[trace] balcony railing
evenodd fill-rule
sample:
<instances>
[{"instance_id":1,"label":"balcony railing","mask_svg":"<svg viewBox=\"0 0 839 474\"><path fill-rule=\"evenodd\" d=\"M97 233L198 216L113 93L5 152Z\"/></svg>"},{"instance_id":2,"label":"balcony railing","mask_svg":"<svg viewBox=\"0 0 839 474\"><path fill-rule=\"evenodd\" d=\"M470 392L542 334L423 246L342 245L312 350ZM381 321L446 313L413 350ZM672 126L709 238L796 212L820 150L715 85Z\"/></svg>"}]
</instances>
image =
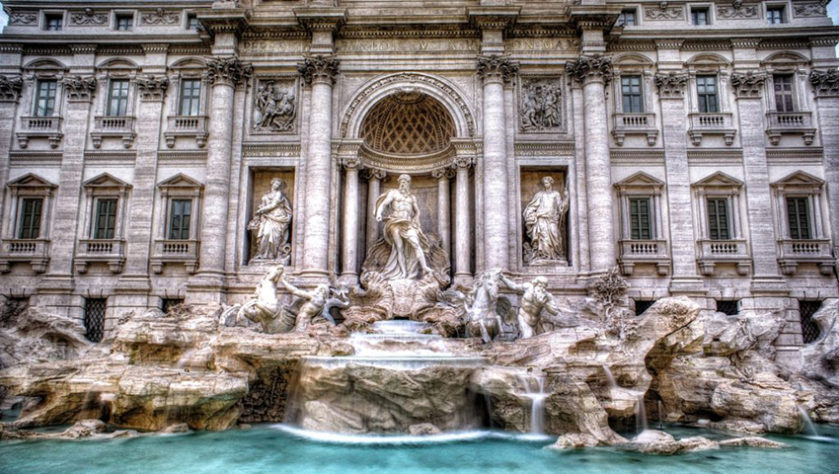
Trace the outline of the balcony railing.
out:
<instances>
[{"instance_id":1,"label":"balcony railing","mask_svg":"<svg viewBox=\"0 0 839 474\"><path fill-rule=\"evenodd\" d=\"M804 263L812 263L818 265L821 273L827 276L831 274L835 262L831 247L830 240L824 239L798 240L786 239L778 240L779 252L779 263L782 273L789 275L795 273L799 264Z\"/></svg>"},{"instance_id":2,"label":"balcony railing","mask_svg":"<svg viewBox=\"0 0 839 474\"><path fill-rule=\"evenodd\" d=\"M636 264L652 264L656 265L658 274L663 276L667 274L670 266L670 259L667 241L663 240L620 240L620 263L622 271L625 275L631 275Z\"/></svg>"},{"instance_id":3,"label":"balcony railing","mask_svg":"<svg viewBox=\"0 0 839 474\"><path fill-rule=\"evenodd\" d=\"M655 122L655 114L649 113L614 113L614 128L613 135L618 146L622 146L626 135L635 134L646 135L648 145L653 146L657 140L658 132Z\"/></svg>"},{"instance_id":4,"label":"balcony railing","mask_svg":"<svg viewBox=\"0 0 839 474\"><path fill-rule=\"evenodd\" d=\"M49 142L51 148L56 148L59 146L62 136L61 128L62 118L58 116L25 116L21 118L20 131L16 134L19 146L26 149L31 138L46 138Z\"/></svg>"},{"instance_id":5,"label":"balcony railing","mask_svg":"<svg viewBox=\"0 0 839 474\"><path fill-rule=\"evenodd\" d=\"M748 246L746 241L741 239L721 240L716 240L704 239L697 242L699 249L699 255L698 262L703 275L712 275L716 264L723 263L734 263L737 267L738 274L743 275L748 274L751 263Z\"/></svg>"},{"instance_id":6,"label":"balcony railing","mask_svg":"<svg viewBox=\"0 0 839 474\"><path fill-rule=\"evenodd\" d=\"M201 148L205 146L208 135L208 116L169 116L167 130L164 134L168 148L174 147L177 137L194 137L196 141L197 146Z\"/></svg>"},{"instance_id":7,"label":"balcony railing","mask_svg":"<svg viewBox=\"0 0 839 474\"><path fill-rule=\"evenodd\" d=\"M805 145L812 145L815 135L815 129L812 125L812 116L811 112L770 112L766 114L767 120L766 133L772 145L779 145L782 134L801 134Z\"/></svg>"},{"instance_id":8,"label":"balcony railing","mask_svg":"<svg viewBox=\"0 0 839 474\"><path fill-rule=\"evenodd\" d=\"M125 241L121 239L86 239L79 241L75 263L76 269L79 273L86 273L88 264L96 262L102 262L107 264L113 273L117 273L121 272L125 259Z\"/></svg>"},{"instance_id":9,"label":"balcony railing","mask_svg":"<svg viewBox=\"0 0 839 474\"><path fill-rule=\"evenodd\" d=\"M2 242L2 251L0 254L0 272L5 273L10 271L10 262L29 262L36 273L42 273L46 271L49 258L49 247L50 241L47 239L4 239Z\"/></svg>"},{"instance_id":10,"label":"balcony railing","mask_svg":"<svg viewBox=\"0 0 839 474\"><path fill-rule=\"evenodd\" d=\"M704 135L722 135L726 145L732 145L735 137L736 131L733 125L732 113L689 113L689 134L694 145L699 146Z\"/></svg>"},{"instance_id":11,"label":"balcony railing","mask_svg":"<svg viewBox=\"0 0 839 474\"><path fill-rule=\"evenodd\" d=\"M94 130L91 134L92 143L95 148L100 148L104 137L113 137L121 139L125 148L130 148L133 144L135 136L134 129L135 118L132 116L97 116L94 120Z\"/></svg>"},{"instance_id":12,"label":"balcony railing","mask_svg":"<svg viewBox=\"0 0 839 474\"><path fill-rule=\"evenodd\" d=\"M175 240L163 239L165 240L155 240L153 254L151 261L152 270L156 273L162 273L164 265L168 263L183 263L190 274L194 273L197 269L199 252L199 241L195 240Z\"/></svg>"}]
</instances>

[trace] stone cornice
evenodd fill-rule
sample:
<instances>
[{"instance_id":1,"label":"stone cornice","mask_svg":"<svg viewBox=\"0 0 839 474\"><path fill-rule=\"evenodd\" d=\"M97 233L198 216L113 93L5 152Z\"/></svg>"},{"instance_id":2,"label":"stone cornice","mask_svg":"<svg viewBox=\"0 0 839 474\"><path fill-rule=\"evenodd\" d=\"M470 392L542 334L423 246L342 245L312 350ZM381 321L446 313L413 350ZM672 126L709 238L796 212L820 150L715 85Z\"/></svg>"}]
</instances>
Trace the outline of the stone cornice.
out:
<instances>
[{"instance_id":1,"label":"stone cornice","mask_svg":"<svg viewBox=\"0 0 839 474\"><path fill-rule=\"evenodd\" d=\"M611 29L614 25L620 14L621 6L616 4L608 5L581 5L569 6L569 14L571 21L578 30L601 30L606 31Z\"/></svg>"},{"instance_id":2,"label":"stone cornice","mask_svg":"<svg viewBox=\"0 0 839 474\"><path fill-rule=\"evenodd\" d=\"M136 83L141 94L142 100L151 102L152 101L162 101L165 95L169 85L169 79L165 76L141 75L136 78Z\"/></svg>"},{"instance_id":3,"label":"stone cornice","mask_svg":"<svg viewBox=\"0 0 839 474\"><path fill-rule=\"evenodd\" d=\"M813 87L816 98L839 97L839 70L834 68L827 70L814 70L810 73L809 80Z\"/></svg>"},{"instance_id":4,"label":"stone cornice","mask_svg":"<svg viewBox=\"0 0 839 474\"><path fill-rule=\"evenodd\" d=\"M252 65L242 62L236 57L224 57L222 58L212 58L207 61L208 70L206 74L207 81L211 84L227 84L235 87L244 82L251 76L253 70Z\"/></svg>"},{"instance_id":5,"label":"stone cornice","mask_svg":"<svg viewBox=\"0 0 839 474\"><path fill-rule=\"evenodd\" d=\"M756 49L759 45L762 39L758 38L733 38L730 40L732 48L739 49Z\"/></svg>"},{"instance_id":6,"label":"stone cornice","mask_svg":"<svg viewBox=\"0 0 839 474\"><path fill-rule=\"evenodd\" d=\"M305 8L295 8L293 12L299 23L309 31L338 31L346 21L347 17L346 9L329 7L307 7Z\"/></svg>"},{"instance_id":7,"label":"stone cornice","mask_svg":"<svg viewBox=\"0 0 839 474\"><path fill-rule=\"evenodd\" d=\"M61 81L62 85L67 93L69 102L90 102L93 96L96 87L97 79L93 76L67 75Z\"/></svg>"},{"instance_id":8,"label":"stone cornice","mask_svg":"<svg viewBox=\"0 0 839 474\"><path fill-rule=\"evenodd\" d=\"M337 75L339 74L339 69L340 61L334 56L328 56L318 55L316 56L309 56L305 57L303 62L299 63L298 70L303 80L307 84L311 84L323 81L333 84Z\"/></svg>"},{"instance_id":9,"label":"stone cornice","mask_svg":"<svg viewBox=\"0 0 839 474\"><path fill-rule=\"evenodd\" d=\"M142 49L145 54L166 54L169 49L169 43L148 43L141 45Z\"/></svg>"},{"instance_id":10,"label":"stone cornice","mask_svg":"<svg viewBox=\"0 0 839 474\"><path fill-rule=\"evenodd\" d=\"M611 57L603 56L582 56L572 61L566 62L566 70L570 76L574 78L577 82L586 83L592 81L598 81L609 82L613 74Z\"/></svg>"},{"instance_id":11,"label":"stone cornice","mask_svg":"<svg viewBox=\"0 0 839 474\"><path fill-rule=\"evenodd\" d=\"M97 49L97 44L72 44L69 45L71 53L75 55L90 54L95 54Z\"/></svg>"},{"instance_id":12,"label":"stone cornice","mask_svg":"<svg viewBox=\"0 0 839 474\"><path fill-rule=\"evenodd\" d=\"M477 7L469 8L467 12L470 22L485 30L504 30L514 25L520 13L521 8L512 6L488 6L486 7Z\"/></svg>"},{"instance_id":13,"label":"stone cornice","mask_svg":"<svg viewBox=\"0 0 839 474\"><path fill-rule=\"evenodd\" d=\"M519 68L519 64L510 60L508 57L499 55L490 55L486 56L479 56L477 59L477 74L486 82L498 81L505 82L511 82L518 72Z\"/></svg>"},{"instance_id":14,"label":"stone cornice","mask_svg":"<svg viewBox=\"0 0 839 474\"><path fill-rule=\"evenodd\" d=\"M688 75L683 73L670 72L666 74L662 73L656 74L655 79L655 83L659 89L660 97L662 98L683 99L688 80Z\"/></svg>"},{"instance_id":15,"label":"stone cornice","mask_svg":"<svg viewBox=\"0 0 839 474\"><path fill-rule=\"evenodd\" d=\"M250 15L246 10L239 8L226 8L224 9L208 9L198 10L197 15L198 19L203 27L212 34L227 33L239 34L247 28Z\"/></svg>"},{"instance_id":16,"label":"stone cornice","mask_svg":"<svg viewBox=\"0 0 839 474\"><path fill-rule=\"evenodd\" d=\"M744 73L740 73L736 72L731 74L730 83L737 99L759 99L765 82L767 78L765 72L761 71L756 72L751 71Z\"/></svg>"},{"instance_id":17,"label":"stone cornice","mask_svg":"<svg viewBox=\"0 0 839 474\"><path fill-rule=\"evenodd\" d=\"M0 102L16 102L18 101L23 84L23 79L19 76L10 76L0 75Z\"/></svg>"}]
</instances>

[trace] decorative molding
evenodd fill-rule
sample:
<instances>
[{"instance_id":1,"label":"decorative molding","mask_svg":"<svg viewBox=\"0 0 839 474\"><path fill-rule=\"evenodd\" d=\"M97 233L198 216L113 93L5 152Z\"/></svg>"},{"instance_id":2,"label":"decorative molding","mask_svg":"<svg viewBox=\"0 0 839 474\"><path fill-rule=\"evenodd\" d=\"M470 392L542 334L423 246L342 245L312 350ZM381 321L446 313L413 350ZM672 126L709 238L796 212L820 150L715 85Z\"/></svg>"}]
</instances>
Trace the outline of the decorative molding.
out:
<instances>
[{"instance_id":1,"label":"decorative molding","mask_svg":"<svg viewBox=\"0 0 839 474\"><path fill-rule=\"evenodd\" d=\"M34 11L12 11L9 16L9 25L20 26L37 26L38 20L38 13Z\"/></svg>"},{"instance_id":2,"label":"decorative molding","mask_svg":"<svg viewBox=\"0 0 839 474\"><path fill-rule=\"evenodd\" d=\"M332 55L327 56L321 55L309 56L304 57L304 61L298 64L298 70L305 84L309 85L319 82L326 82L333 85L339 72L340 61Z\"/></svg>"},{"instance_id":3,"label":"decorative molding","mask_svg":"<svg viewBox=\"0 0 839 474\"><path fill-rule=\"evenodd\" d=\"M179 23L180 19L180 11L167 11L162 8L158 8L151 12L142 13L140 16L140 24L145 25L175 25Z\"/></svg>"},{"instance_id":4,"label":"decorative molding","mask_svg":"<svg viewBox=\"0 0 839 474\"><path fill-rule=\"evenodd\" d=\"M743 157L741 149L713 148L705 149L687 149L687 161L691 165L726 166L742 164Z\"/></svg>"},{"instance_id":5,"label":"decorative molding","mask_svg":"<svg viewBox=\"0 0 839 474\"><path fill-rule=\"evenodd\" d=\"M767 77L764 72L750 72L744 73L732 73L730 77L730 83L734 91L735 95L738 99L759 99Z\"/></svg>"},{"instance_id":6,"label":"decorative molding","mask_svg":"<svg viewBox=\"0 0 839 474\"><path fill-rule=\"evenodd\" d=\"M644 19L652 21L667 21L684 19L684 7L680 6L675 6L667 7L666 2L662 2L663 6L658 7L648 6L644 6Z\"/></svg>"},{"instance_id":7,"label":"decorative molding","mask_svg":"<svg viewBox=\"0 0 839 474\"><path fill-rule=\"evenodd\" d=\"M818 17L825 17L827 14L827 5L829 0L825 1L822 1L810 3L801 3L793 2L793 16L797 18Z\"/></svg>"},{"instance_id":8,"label":"decorative molding","mask_svg":"<svg viewBox=\"0 0 839 474\"><path fill-rule=\"evenodd\" d=\"M814 89L815 96L818 98L835 97L839 97L839 70L832 68L834 69L822 70L814 70L810 72L809 80Z\"/></svg>"},{"instance_id":9,"label":"decorative molding","mask_svg":"<svg viewBox=\"0 0 839 474\"><path fill-rule=\"evenodd\" d=\"M619 165L629 165L633 166L642 165L663 165L665 161L665 154L664 150L655 150L642 149L638 150L611 150L610 155L610 160L612 164Z\"/></svg>"},{"instance_id":10,"label":"decorative molding","mask_svg":"<svg viewBox=\"0 0 839 474\"><path fill-rule=\"evenodd\" d=\"M519 71L519 64L510 60L508 57L499 55L482 55L477 57L477 74L486 82L500 81L506 83L511 82Z\"/></svg>"},{"instance_id":11,"label":"decorative molding","mask_svg":"<svg viewBox=\"0 0 839 474\"><path fill-rule=\"evenodd\" d=\"M62 86L67 92L69 100L73 102L90 102L94 94L96 88L97 80L94 76L90 76L68 75L63 78L61 82Z\"/></svg>"},{"instance_id":12,"label":"decorative molding","mask_svg":"<svg viewBox=\"0 0 839 474\"><path fill-rule=\"evenodd\" d=\"M821 147L808 147L804 148L767 148L766 153L767 163L777 165L792 165L796 166L809 165L823 165L824 155L824 149Z\"/></svg>"},{"instance_id":13,"label":"decorative molding","mask_svg":"<svg viewBox=\"0 0 839 474\"><path fill-rule=\"evenodd\" d=\"M756 49L759 45L761 41L760 38L732 38L730 40L732 48L739 49Z\"/></svg>"},{"instance_id":14,"label":"decorative molding","mask_svg":"<svg viewBox=\"0 0 839 474\"><path fill-rule=\"evenodd\" d=\"M70 26L102 26L108 23L108 12L96 12L91 8L86 8L82 11L78 12L71 12L70 17Z\"/></svg>"},{"instance_id":15,"label":"decorative molding","mask_svg":"<svg viewBox=\"0 0 839 474\"><path fill-rule=\"evenodd\" d=\"M756 18L759 16L760 8L758 4L743 5L742 0L735 0L730 6L724 5L718 5L716 8L717 17L721 19L745 19Z\"/></svg>"},{"instance_id":16,"label":"decorative molding","mask_svg":"<svg viewBox=\"0 0 839 474\"><path fill-rule=\"evenodd\" d=\"M523 142L519 141L514 146L514 150L516 157L554 157L561 156L572 157L575 152L574 142Z\"/></svg>"},{"instance_id":17,"label":"decorative molding","mask_svg":"<svg viewBox=\"0 0 839 474\"><path fill-rule=\"evenodd\" d=\"M235 87L245 82L252 74L253 69L251 64L241 62L237 57L227 57L223 58L212 58L207 61L208 70L206 74L206 79L210 85L219 84L226 84Z\"/></svg>"},{"instance_id":18,"label":"decorative molding","mask_svg":"<svg viewBox=\"0 0 839 474\"><path fill-rule=\"evenodd\" d=\"M271 158L275 157L290 158L299 158L301 154L301 150L300 143L281 143L259 144L250 143L243 145L242 149L244 157L255 158Z\"/></svg>"},{"instance_id":19,"label":"decorative molding","mask_svg":"<svg viewBox=\"0 0 839 474\"><path fill-rule=\"evenodd\" d=\"M91 55L96 53L98 44L72 44L68 46L73 55Z\"/></svg>"},{"instance_id":20,"label":"decorative molding","mask_svg":"<svg viewBox=\"0 0 839 474\"><path fill-rule=\"evenodd\" d=\"M143 53L148 54L167 54L169 47L169 43L145 43L141 45Z\"/></svg>"},{"instance_id":21,"label":"decorative molding","mask_svg":"<svg viewBox=\"0 0 839 474\"><path fill-rule=\"evenodd\" d=\"M566 63L566 72L579 82L584 83L591 81L598 81L609 82L613 75L612 61L611 58L604 56L581 56L575 60Z\"/></svg>"},{"instance_id":22,"label":"decorative molding","mask_svg":"<svg viewBox=\"0 0 839 474\"><path fill-rule=\"evenodd\" d=\"M23 84L23 79L19 76L10 76L0 75L0 102L17 102L20 96Z\"/></svg>"},{"instance_id":23,"label":"decorative molding","mask_svg":"<svg viewBox=\"0 0 839 474\"><path fill-rule=\"evenodd\" d=\"M670 72L666 74L660 73L655 75L655 81L657 88L658 86L661 98L683 99L688 82L689 76L683 73Z\"/></svg>"},{"instance_id":24,"label":"decorative molding","mask_svg":"<svg viewBox=\"0 0 839 474\"><path fill-rule=\"evenodd\" d=\"M136 83L140 91L142 100L147 101L162 101L165 95L169 85L169 79L165 76L144 75L136 77Z\"/></svg>"}]
</instances>

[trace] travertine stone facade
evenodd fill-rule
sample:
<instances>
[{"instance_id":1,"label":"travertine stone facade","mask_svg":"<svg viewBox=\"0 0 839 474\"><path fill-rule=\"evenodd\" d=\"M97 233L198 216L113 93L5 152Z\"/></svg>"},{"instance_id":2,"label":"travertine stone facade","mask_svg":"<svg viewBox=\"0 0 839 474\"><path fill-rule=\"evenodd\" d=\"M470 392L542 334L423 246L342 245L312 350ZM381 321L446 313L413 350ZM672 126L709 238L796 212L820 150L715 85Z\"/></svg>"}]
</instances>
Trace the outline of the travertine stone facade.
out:
<instances>
[{"instance_id":1,"label":"travertine stone facade","mask_svg":"<svg viewBox=\"0 0 839 474\"><path fill-rule=\"evenodd\" d=\"M114 327L122 310L154 307L179 301L235 303L246 297L273 262L258 258L249 226L265 184L277 176L285 182L292 216L286 274L298 284L357 284L365 257L382 234L375 216L376 198L396 186L398 175L411 174L424 230L449 253L453 281L463 285L485 269L500 268L521 279L545 276L554 295L584 297L589 279L617 265L631 283L630 295L638 302L679 294L697 298L710 309L736 301L740 308L782 311L789 322L777 343L781 356L794 363L802 340L799 304L836 295L839 216L839 76L834 50L839 34L819 1L742 2L488 1L280 0L99 2L8 0L9 25L0 37L0 180L3 184L0 293L83 319L91 301L107 300L106 328ZM524 209L543 176L560 177L553 187L569 194L562 237L565 259L527 259Z\"/></svg>"}]
</instances>

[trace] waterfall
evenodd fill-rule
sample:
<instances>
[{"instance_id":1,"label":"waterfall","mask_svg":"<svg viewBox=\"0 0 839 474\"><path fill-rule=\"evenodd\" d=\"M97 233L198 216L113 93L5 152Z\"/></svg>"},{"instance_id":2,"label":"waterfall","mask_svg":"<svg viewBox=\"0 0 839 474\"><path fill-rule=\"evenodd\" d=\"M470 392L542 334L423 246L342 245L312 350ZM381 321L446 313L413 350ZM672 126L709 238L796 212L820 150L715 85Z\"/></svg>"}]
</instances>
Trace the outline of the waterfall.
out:
<instances>
[{"instance_id":1,"label":"waterfall","mask_svg":"<svg viewBox=\"0 0 839 474\"><path fill-rule=\"evenodd\" d=\"M663 429L662 401L658 399L657 404L657 409L658 427L659 429Z\"/></svg>"},{"instance_id":2,"label":"waterfall","mask_svg":"<svg viewBox=\"0 0 839 474\"><path fill-rule=\"evenodd\" d=\"M641 433L647 430L647 421L646 412L644 404L644 395L642 394L638 399L636 407L636 432Z\"/></svg>"},{"instance_id":3,"label":"waterfall","mask_svg":"<svg viewBox=\"0 0 839 474\"><path fill-rule=\"evenodd\" d=\"M544 391L544 376L540 375L529 375L521 379L526 392L522 395L530 400L531 411L530 414L530 432L533 434L544 434L543 422L545 409L544 410L545 399L550 395Z\"/></svg>"},{"instance_id":4,"label":"waterfall","mask_svg":"<svg viewBox=\"0 0 839 474\"><path fill-rule=\"evenodd\" d=\"M805 409L800 405L797 406L805 425L805 431L810 435L815 437L819 436L815 425Z\"/></svg>"},{"instance_id":5,"label":"waterfall","mask_svg":"<svg viewBox=\"0 0 839 474\"><path fill-rule=\"evenodd\" d=\"M602 367L604 371L606 377L609 383L609 389L613 389L618 387L615 379L609 367L605 364L603 364Z\"/></svg>"}]
</instances>

